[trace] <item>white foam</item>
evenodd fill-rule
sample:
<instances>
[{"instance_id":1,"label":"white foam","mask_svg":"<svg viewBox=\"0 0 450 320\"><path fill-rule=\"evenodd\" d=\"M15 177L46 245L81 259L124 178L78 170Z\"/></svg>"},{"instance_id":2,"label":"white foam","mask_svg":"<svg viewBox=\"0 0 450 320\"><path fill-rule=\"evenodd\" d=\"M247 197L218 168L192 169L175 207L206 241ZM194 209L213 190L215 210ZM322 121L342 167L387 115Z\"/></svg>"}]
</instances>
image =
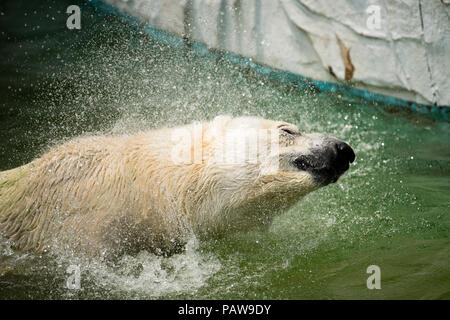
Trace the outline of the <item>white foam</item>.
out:
<instances>
[{"instance_id":1,"label":"white foam","mask_svg":"<svg viewBox=\"0 0 450 320\"><path fill-rule=\"evenodd\" d=\"M87 281L82 282L94 287L98 287L114 296L124 296L128 299L137 298L141 299L150 298L157 298L165 296L194 293L206 283L208 279L216 273L222 266L214 256L200 251L197 238L189 240L183 253L173 255L169 257L158 256L145 250L134 256L124 256L112 265L99 261L90 261L88 265L80 264L81 277L87 277ZM69 290L67 294L69 298L74 293Z\"/></svg>"}]
</instances>

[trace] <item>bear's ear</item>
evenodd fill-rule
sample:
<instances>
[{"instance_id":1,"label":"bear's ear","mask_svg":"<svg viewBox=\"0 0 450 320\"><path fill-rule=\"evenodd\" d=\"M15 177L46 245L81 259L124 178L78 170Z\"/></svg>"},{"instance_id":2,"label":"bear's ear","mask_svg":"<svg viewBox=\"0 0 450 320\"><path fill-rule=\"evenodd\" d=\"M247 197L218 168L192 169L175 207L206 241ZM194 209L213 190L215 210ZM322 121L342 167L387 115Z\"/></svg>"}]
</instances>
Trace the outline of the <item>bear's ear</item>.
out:
<instances>
[{"instance_id":1,"label":"bear's ear","mask_svg":"<svg viewBox=\"0 0 450 320\"><path fill-rule=\"evenodd\" d=\"M219 115L215 117L213 121L214 125L214 126L221 127L226 125L226 123L233 119L232 118L232 117L228 115Z\"/></svg>"}]
</instances>

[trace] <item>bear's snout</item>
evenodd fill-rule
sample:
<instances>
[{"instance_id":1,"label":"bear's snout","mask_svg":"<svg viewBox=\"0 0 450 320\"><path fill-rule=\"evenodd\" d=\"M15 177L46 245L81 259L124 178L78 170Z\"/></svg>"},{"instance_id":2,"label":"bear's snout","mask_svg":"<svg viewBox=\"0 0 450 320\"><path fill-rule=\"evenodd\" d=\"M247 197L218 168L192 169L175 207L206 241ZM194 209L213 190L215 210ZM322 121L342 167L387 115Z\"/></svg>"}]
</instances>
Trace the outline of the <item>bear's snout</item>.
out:
<instances>
[{"instance_id":1,"label":"bear's snout","mask_svg":"<svg viewBox=\"0 0 450 320\"><path fill-rule=\"evenodd\" d=\"M294 160L294 164L298 169L309 172L322 184L327 185L327 184L336 182L343 173L349 169L349 165L355 160L355 154L352 148L345 142L335 139L331 139L321 148L316 149L309 155L301 155Z\"/></svg>"}]
</instances>

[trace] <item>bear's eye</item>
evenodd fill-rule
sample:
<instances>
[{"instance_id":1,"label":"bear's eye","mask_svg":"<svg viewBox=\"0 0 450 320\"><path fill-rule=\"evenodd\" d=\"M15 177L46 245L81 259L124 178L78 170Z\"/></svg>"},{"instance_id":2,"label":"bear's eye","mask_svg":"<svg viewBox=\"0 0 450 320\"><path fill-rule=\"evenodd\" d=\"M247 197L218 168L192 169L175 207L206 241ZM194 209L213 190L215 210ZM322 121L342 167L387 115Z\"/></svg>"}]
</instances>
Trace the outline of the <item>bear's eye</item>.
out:
<instances>
[{"instance_id":1,"label":"bear's eye","mask_svg":"<svg viewBox=\"0 0 450 320\"><path fill-rule=\"evenodd\" d=\"M300 133L289 128L287 128L283 127L285 128L280 128L282 131L290 135L299 135Z\"/></svg>"}]
</instances>

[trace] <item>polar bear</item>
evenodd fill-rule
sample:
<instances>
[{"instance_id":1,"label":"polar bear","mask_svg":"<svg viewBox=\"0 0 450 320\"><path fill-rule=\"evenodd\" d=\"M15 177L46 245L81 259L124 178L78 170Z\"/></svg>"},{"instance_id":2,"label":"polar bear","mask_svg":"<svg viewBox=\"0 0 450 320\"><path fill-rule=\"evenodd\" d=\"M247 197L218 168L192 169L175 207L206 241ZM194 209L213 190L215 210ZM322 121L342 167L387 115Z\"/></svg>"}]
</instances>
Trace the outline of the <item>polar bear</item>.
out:
<instances>
[{"instance_id":1,"label":"polar bear","mask_svg":"<svg viewBox=\"0 0 450 320\"><path fill-rule=\"evenodd\" d=\"M268 226L275 215L291 206L308 193L337 180L355 159L355 154L349 145L337 139L319 134L302 134L295 125L286 122L268 120L256 117L242 117L218 116L209 122L195 123L180 127L156 129L134 135L81 137L59 146L26 165L0 173L0 234L8 239L16 248L41 252L64 250L71 250L92 256L113 256L145 250L168 253L182 247L186 237L193 234L200 238L223 235L227 233Z\"/></svg>"}]
</instances>

